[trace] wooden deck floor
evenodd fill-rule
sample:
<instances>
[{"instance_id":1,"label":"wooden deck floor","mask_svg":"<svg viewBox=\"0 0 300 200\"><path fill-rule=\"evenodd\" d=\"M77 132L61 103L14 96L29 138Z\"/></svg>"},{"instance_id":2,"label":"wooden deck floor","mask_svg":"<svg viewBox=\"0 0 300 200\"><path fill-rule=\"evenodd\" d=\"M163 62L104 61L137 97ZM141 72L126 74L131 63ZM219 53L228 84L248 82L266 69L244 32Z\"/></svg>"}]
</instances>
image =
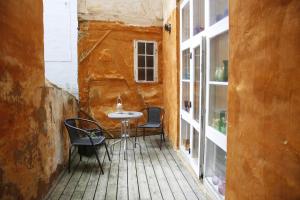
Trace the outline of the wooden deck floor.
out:
<instances>
[{"instance_id":1,"label":"wooden deck floor","mask_svg":"<svg viewBox=\"0 0 300 200\"><path fill-rule=\"evenodd\" d=\"M167 145L163 146L162 150L159 149L159 136L147 136L145 141L141 138L137 138L142 147L140 152L139 147L133 150L128 150L128 159L124 160L120 145L116 145L113 151L112 162L109 162L107 157L104 153L104 146L99 151L100 157L103 162L104 171L104 175L100 175L100 170L96 161L95 157L87 158L83 157L82 161L79 163L79 156L75 156L72 162L71 174L65 171L51 190L45 199L57 200L60 199L64 200L71 199L106 199L110 200L115 199L122 200L149 199L158 200L162 199L167 200L171 199L182 200L208 199L201 188L200 182L193 177L185 167L182 162L177 156L177 153ZM108 140L108 143L112 143L115 140ZM129 148L133 148L130 143Z\"/></svg>"}]
</instances>

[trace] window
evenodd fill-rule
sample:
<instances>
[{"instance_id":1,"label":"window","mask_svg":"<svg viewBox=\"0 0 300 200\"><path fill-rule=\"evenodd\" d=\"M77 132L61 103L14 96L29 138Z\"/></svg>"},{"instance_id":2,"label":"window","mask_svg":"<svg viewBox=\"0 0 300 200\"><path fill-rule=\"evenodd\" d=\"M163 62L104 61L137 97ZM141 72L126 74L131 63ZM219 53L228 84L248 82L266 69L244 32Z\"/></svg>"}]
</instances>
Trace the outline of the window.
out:
<instances>
[{"instance_id":1,"label":"window","mask_svg":"<svg viewBox=\"0 0 300 200\"><path fill-rule=\"evenodd\" d=\"M138 82L153 82L157 81L157 43L152 41L135 41L134 44L134 68L135 80Z\"/></svg>"}]
</instances>

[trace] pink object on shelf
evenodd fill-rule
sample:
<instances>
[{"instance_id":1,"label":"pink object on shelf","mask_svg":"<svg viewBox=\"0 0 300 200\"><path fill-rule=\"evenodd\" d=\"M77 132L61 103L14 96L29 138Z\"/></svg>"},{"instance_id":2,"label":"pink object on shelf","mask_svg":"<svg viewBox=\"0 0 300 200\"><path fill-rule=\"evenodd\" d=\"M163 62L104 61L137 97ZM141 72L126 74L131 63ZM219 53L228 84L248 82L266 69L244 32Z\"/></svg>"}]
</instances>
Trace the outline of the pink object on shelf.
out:
<instances>
[{"instance_id":1,"label":"pink object on shelf","mask_svg":"<svg viewBox=\"0 0 300 200\"><path fill-rule=\"evenodd\" d=\"M219 178L217 176L213 176L212 178L212 182L214 185L218 185L219 183Z\"/></svg>"},{"instance_id":2,"label":"pink object on shelf","mask_svg":"<svg viewBox=\"0 0 300 200\"><path fill-rule=\"evenodd\" d=\"M226 186L225 188L225 182L221 182L218 186L218 191L220 194L224 196L225 194L225 190Z\"/></svg>"}]
</instances>

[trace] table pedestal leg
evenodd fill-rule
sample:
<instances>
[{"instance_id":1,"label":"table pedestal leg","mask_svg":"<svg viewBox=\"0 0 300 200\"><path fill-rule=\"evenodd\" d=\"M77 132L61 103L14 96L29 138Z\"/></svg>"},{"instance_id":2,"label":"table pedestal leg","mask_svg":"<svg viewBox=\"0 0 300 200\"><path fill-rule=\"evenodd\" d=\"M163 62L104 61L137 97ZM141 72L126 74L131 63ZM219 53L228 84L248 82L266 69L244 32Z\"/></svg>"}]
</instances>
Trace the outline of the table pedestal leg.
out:
<instances>
[{"instance_id":1,"label":"table pedestal leg","mask_svg":"<svg viewBox=\"0 0 300 200\"><path fill-rule=\"evenodd\" d=\"M128 147L128 141L130 141L133 145L134 148L136 143L137 144L138 144L140 148L140 153L141 151L141 146L138 142L134 142L129 136L128 129L128 124L129 124L128 120L124 120L122 121L121 122L121 138L122 139L118 140L110 145L111 154L113 155L113 151L112 147L117 144L120 143L122 144L122 140L124 142L123 147L123 151L124 159L125 161L128 155L127 153Z\"/></svg>"}]
</instances>

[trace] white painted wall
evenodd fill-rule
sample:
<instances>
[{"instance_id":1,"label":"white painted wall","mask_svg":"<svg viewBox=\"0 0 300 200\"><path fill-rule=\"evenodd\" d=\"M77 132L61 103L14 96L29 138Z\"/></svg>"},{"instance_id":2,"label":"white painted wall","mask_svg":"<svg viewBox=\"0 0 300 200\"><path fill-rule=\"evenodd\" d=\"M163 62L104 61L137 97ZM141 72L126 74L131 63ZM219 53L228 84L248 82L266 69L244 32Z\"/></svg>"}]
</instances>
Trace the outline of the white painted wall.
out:
<instances>
[{"instance_id":1,"label":"white painted wall","mask_svg":"<svg viewBox=\"0 0 300 200\"><path fill-rule=\"evenodd\" d=\"M77 54L77 37L78 33L77 29L78 25L77 14L77 0L43 0L44 4L44 48L45 70L45 74L47 79L56 85L67 90L77 96L78 96L77 69L78 69Z\"/></svg>"},{"instance_id":2,"label":"white painted wall","mask_svg":"<svg viewBox=\"0 0 300 200\"><path fill-rule=\"evenodd\" d=\"M123 22L126 24L140 26L162 26L163 22L162 9L162 0L78 0L78 15L80 19L89 20L114 21L118 21Z\"/></svg>"},{"instance_id":3,"label":"white painted wall","mask_svg":"<svg viewBox=\"0 0 300 200\"><path fill-rule=\"evenodd\" d=\"M162 0L163 8L163 24L165 24L170 16L174 9L176 9L176 0Z\"/></svg>"}]
</instances>

